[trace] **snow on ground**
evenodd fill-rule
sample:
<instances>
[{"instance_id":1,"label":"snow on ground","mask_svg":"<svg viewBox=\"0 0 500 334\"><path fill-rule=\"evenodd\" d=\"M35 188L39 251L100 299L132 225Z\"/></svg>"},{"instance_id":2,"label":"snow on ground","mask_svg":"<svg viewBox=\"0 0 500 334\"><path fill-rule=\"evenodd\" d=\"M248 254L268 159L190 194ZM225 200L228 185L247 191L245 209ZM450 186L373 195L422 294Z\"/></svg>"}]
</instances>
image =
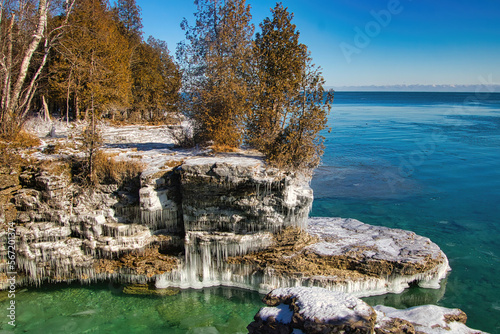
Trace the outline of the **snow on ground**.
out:
<instances>
[{"instance_id":1,"label":"snow on ground","mask_svg":"<svg viewBox=\"0 0 500 334\"><path fill-rule=\"evenodd\" d=\"M267 321L271 317L277 321L284 324L288 324L292 321L293 313L289 305L281 304L275 307L265 307L260 309L258 315L263 321Z\"/></svg>"},{"instance_id":2,"label":"snow on ground","mask_svg":"<svg viewBox=\"0 0 500 334\"><path fill-rule=\"evenodd\" d=\"M199 148L187 149L176 148L176 141L173 135L173 131L179 131L183 128L189 128L189 124L183 121L180 125L175 126L167 125L152 126L142 125L115 126L104 123L98 125L103 141L102 150L118 160L124 160L133 159L144 164L145 168L144 174L155 173L169 166L176 165L185 159L203 153ZM25 129L29 132L36 134L41 139L42 143L37 152L32 155L39 159L51 159L73 154L84 156L78 151L79 144L78 137L88 124L83 122L72 122L68 124L60 121L46 121L36 118L27 122ZM55 154L43 153L49 146L59 144L62 148Z\"/></svg>"},{"instance_id":3,"label":"snow on ground","mask_svg":"<svg viewBox=\"0 0 500 334\"><path fill-rule=\"evenodd\" d=\"M177 142L174 133L187 132L193 132L189 121L184 120L177 125L131 125L117 126L102 122L98 125L103 141L102 150L118 160L124 160L133 159L144 164L145 168L142 176L147 176L183 163L186 159L196 157L188 164L193 165L210 162L221 164L230 164L234 166L244 168L254 166L260 169L264 168L262 155L255 151L242 150L233 153L217 154L217 157L207 157L209 150L197 147L188 149L184 149L176 147ZM84 122L72 122L68 124L62 121L45 121L39 118L33 118L26 123L25 130L38 136L42 142L37 152L32 153L33 157L40 159L50 159L59 158L69 155L77 155L83 157L83 153L79 152L80 143L77 139L88 124ZM46 149L51 145L56 144L62 147L56 154L48 154Z\"/></svg>"}]
</instances>

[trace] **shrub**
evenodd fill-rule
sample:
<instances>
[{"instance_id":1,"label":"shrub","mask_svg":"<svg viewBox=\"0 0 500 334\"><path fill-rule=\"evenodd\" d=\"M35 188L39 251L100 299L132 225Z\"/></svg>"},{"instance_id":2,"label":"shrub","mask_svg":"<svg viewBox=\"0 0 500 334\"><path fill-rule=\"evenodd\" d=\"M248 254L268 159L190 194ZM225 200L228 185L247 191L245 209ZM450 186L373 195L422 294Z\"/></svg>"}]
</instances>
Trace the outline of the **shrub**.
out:
<instances>
[{"instance_id":1,"label":"shrub","mask_svg":"<svg viewBox=\"0 0 500 334\"><path fill-rule=\"evenodd\" d=\"M11 167L21 164L23 160L20 154L20 151L34 147L39 146L41 142L39 138L31 134L24 131L20 131L12 138L1 136L0 139L0 166L4 166Z\"/></svg>"},{"instance_id":2,"label":"shrub","mask_svg":"<svg viewBox=\"0 0 500 334\"><path fill-rule=\"evenodd\" d=\"M144 165L138 161L128 160L118 160L113 156L100 151L98 151L95 156L94 160L95 166L94 170L96 183L107 184L116 184L121 185L130 182L140 174L144 169Z\"/></svg>"}]
</instances>

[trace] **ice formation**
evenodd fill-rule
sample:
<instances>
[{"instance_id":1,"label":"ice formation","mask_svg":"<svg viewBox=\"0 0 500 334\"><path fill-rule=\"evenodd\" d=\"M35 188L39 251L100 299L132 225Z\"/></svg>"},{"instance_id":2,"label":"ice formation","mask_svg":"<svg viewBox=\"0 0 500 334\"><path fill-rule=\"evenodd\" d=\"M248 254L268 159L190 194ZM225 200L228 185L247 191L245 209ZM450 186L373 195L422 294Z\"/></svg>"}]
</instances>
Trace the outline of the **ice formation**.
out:
<instances>
[{"instance_id":1,"label":"ice formation","mask_svg":"<svg viewBox=\"0 0 500 334\"><path fill-rule=\"evenodd\" d=\"M288 333L292 332L315 333L414 333L439 334L451 333L464 334L480 334L484 332L471 329L465 325L467 318L465 313L458 309L452 309L431 305L427 305L401 310L379 305L373 308L361 300L345 293L328 291L322 288L299 288L284 288L273 290L264 297L263 301L267 306L260 309L254 318L256 320L247 327L250 334L259 333Z\"/></svg>"},{"instance_id":2,"label":"ice formation","mask_svg":"<svg viewBox=\"0 0 500 334\"><path fill-rule=\"evenodd\" d=\"M310 175L283 171L267 166L259 153L244 151L213 156L199 155L199 150L174 150L169 127L152 127L145 132L136 125L119 128L104 127L106 150L114 154L116 159L138 159L147 166L140 176L140 189L135 189L104 184L91 194L72 183L68 172L27 171L19 178L21 183L14 197L15 204L18 209L17 230L18 267L26 274L25 283L80 280L86 282L107 278L130 281L155 281L158 287L178 286L199 288L214 285L232 285L265 292L282 287L317 286L336 291L350 292L360 296L400 291L415 281L426 287L436 287L448 269L447 259L435 244L410 232L373 227L353 220L331 219L307 219L314 198L309 184ZM320 259L363 271L363 275L340 277L335 274L279 273L274 267L240 263L229 263L227 259L267 249L274 244L273 234L289 227L301 228L320 239L300 252L301 257L315 256ZM172 270L150 276L135 273L129 268L118 268L115 261L128 254L141 254L156 246L166 252L172 249L177 261ZM49 154L33 153L40 159L51 159ZM3 246L7 245L6 233L0 233ZM45 146L58 138L45 138ZM0 249L0 257L5 258L7 249ZM64 133L58 127L57 134ZM424 270L415 270L419 266Z\"/></svg>"}]
</instances>

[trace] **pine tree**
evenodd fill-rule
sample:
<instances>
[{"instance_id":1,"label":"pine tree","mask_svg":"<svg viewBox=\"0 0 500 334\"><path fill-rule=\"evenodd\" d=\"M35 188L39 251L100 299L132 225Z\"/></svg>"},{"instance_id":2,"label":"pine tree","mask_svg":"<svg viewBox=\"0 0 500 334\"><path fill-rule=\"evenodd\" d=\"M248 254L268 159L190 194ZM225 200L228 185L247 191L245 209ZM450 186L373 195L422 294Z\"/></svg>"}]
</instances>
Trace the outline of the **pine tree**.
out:
<instances>
[{"instance_id":1,"label":"pine tree","mask_svg":"<svg viewBox=\"0 0 500 334\"><path fill-rule=\"evenodd\" d=\"M265 151L270 149L280 132L282 132L288 121L292 98L297 94L304 71L307 57L307 47L299 42L299 33L291 22L293 15L279 3L272 11L273 19L266 18L260 25L262 32L256 34L254 52L257 65L256 73L257 77L257 85L255 95L256 99L253 114L249 123L249 140L252 145L261 150Z\"/></svg>"},{"instance_id":2,"label":"pine tree","mask_svg":"<svg viewBox=\"0 0 500 334\"><path fill-rule=\"evenodd\" d=\"M333 97L333 93L323 91L324 80L319 69L312 65L312 60L304 44L299 43L299 33L291 22L293 15L279 2L272 11L272 19L266 18L261 25L262 32L256 35L254 51L256 62L256 83L254 112L250 118L248 128L248 139L251 144L263 152L270 162L278 166L296 169L313 168L318 165L323 151L322 137L318 133L326 127L327 116L330 110Z\"/></svg>"},{"instance_id":3,"label":"pine tree","mask_svg":"<svg viewBox=\"0 0 500 334\"><path fill-rule=\"evenodd\" d=\"M167 112L176 112L178 107L179 91L181 84L181 75L177 65L174 62L164 41L158 40L150 36L147 43L141 43L136 51L137 60L133 63L132 67L133 85L132 89L133 103L133 109L141 114L143 119L156 120L160 120L164 119Z\"/></svg>"},{"instance_id":4,"label":"pine tree","mask_svg":"<svg viewBox=\"0 0 500 334\"><path fill-rule=\"evenodd\" d=\"M82 107L85 111L85 117L89 117L89 111L96 111L98 116L104 113L114 112L114 110L127 107L130 103L131 93L131 75L129 66L131 54L127 39L120 33L105 2L101 0L77 0L73 14L69 22L70 27L58 50L62 58L62 62L58 64L60 72L66 67L65 76L69 86L73 86L76 109Z\"/></svg>"},{"instance_id":5,"label":"pine tree","mask_svg":"<svg viewBox=\"0 0 500 334\"><path fill-rule=\"evenodd\" d=\"M196 14L196 24L190 28L185 20L181 26L186 32L186 42L180 44L177 55L182 64L185 75L184 87L189 101L187 105L192 116L196 123L196 136L200 142L211 142L220 147L236 147L240 145L243 139L244 131L244 122L250 110L249 95L249 86L252 58L252 37L254 28L251 22L250 6L246 5L245 0L228 0L223 2L216 0L200 0L194 2L199 6Z\"/></svg>"}]
</instances>

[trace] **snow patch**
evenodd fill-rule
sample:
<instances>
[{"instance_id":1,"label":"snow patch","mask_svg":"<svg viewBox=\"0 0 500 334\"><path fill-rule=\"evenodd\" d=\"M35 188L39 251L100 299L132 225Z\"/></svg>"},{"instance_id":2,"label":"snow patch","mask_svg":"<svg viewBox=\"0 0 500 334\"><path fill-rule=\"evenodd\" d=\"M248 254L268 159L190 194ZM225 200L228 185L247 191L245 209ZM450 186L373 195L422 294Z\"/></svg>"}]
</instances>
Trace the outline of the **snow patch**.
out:
<instances>
[{"instance_id":1,"label":"snow patch","mask_svg":"<svg viewBox=\"0 0 500 334\"><path fill-rule=\"evenodd\" d=\"M291 310L289 305L281 304L275 307L265 307L260 310L257 315L264 321L267 321L270 317L283 324L289 324L292 320L293 315L293 311Z\"/></svg>"},{"instance_id":2,"label":"snow patch","mask_svg":"<svg viewBox=\"0 0 500 334\"><path fill-rule=\"evenodd\" d=\"M350 319L355 319L360 316L369 317L373 314L373 309L367 304L361 300L347 294L335 291L329 291L322 288L314 287L310 288L300 287L295 288L282 288L274 290L267 296L282 299L287 299L296 298L296 304L299 308L299 314L305 318L313 320L316 319L323 322L327 322L331 321L335 322Z\"/></svg>"},{"instance_id":3,"label":"snow patch","mask_svg":"<svg viewBox=\"0 0 500 334\"><path fill-rule=\"evenodd\" d=\"M459 309L449 309L434 305L427 305L414 307L407 309L401 310L385 306L379 305L374 307L377 313L377 323L390 320L392 318L397 318L409 321L411 323L415 326L415 330L422 333L433 334L447 334L451 333L458 334L479 334L484 332L468 328L465 324L457 321L447 322L445 318L446 315L458 316L461 312Z\"/></svg>"}]
</instances>

